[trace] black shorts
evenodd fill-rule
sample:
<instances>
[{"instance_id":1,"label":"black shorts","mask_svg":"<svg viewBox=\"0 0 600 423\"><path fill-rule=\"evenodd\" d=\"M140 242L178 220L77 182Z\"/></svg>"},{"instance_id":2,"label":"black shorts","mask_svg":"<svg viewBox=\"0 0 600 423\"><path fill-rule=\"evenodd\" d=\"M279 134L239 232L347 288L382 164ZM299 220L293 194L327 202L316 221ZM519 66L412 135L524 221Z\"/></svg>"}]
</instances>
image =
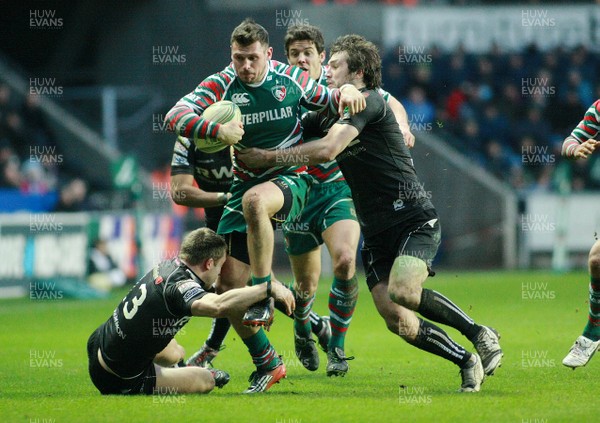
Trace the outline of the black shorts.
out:
<instances>
[{"instance_id":1,"label":"black shorts","mask_svg":"<svg viewBox=\"0 0 600 423\"><path fill-rule=\"evenodd\" d=\"M247 242L247 233L244 233L235 231L223 235L227 245L227 254L232 257L248 265L250 264Z\"/></svg>"},{"instance_id":2,"label":"black shorts","mask_svg":"<svg viewBox=\"0 0 600 423\"><path fill-rule=\"evenodd\" d=\"M364 238L361 250L361 254L368 287L370 291L378 282L387 282L391 269L396 258L401 255L413 256L422 260L427 264L430 277L435 274L431 269L431 264L436 254L441 241L441 233L439 220L434 209L424 211L406 222L400 223L378 234Z\"/></svg>"},{"instance_id":3,"label":"black shorts","mask_svg":"<svg viewBox=\"0 0 600 423\"><path fill-rule=\"evenodd\" d=\"M143 394L150 395L154 393L156 385L156 376L154 364L151 362L147 368L138 375L134 377L125 379L108 372L102 367L98 359L99 339L100 328L93 332L88 341L87 348L90 378L101 394L106 395L110 394L133 395Z\"/></svg>"}]
</instances>

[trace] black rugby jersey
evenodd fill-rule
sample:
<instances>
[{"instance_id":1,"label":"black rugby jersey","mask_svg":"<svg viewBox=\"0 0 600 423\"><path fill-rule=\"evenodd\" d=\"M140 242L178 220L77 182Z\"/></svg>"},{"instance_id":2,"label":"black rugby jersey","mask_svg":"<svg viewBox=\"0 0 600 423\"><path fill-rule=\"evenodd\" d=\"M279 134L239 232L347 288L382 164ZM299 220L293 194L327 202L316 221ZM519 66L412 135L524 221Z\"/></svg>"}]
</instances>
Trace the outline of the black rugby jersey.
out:
<instances>
[{"instance_id":1,"label":"black rugby jersey","mask_svg":"<svg viewBox=\"0 0 600 423\"><path fill-rule=\"evenodd\" d=\"M336 158L342 172L351 190L362 232L366 236L376 234L425 210L434 208L429 195L417 177L409 150L405 143L395 117L378 91L362 89L366 99L366 108L361 112L354 115L346 114L335 123L353 125L360 133ZM312 135L323 136L328 127L332 122L330 117L313 112L306 115L303 121L305 136Z\"/></svg>"},{"instance_id":2,"label":"black rugby jersey","mask_svg":"<svg viewBox=\"0 0 600 423\"><path fill-rule=\"evenodd\" d=\"M177 333L191 318L191 304L201 298L207 293L203 282L185 265L176 258L160 263L139 280L116 308L111 317L100 327L99 341L103 357L109 368L123 378L134 377L144 370L158 353L164 349Z\"/></svg>"}]
</instances>

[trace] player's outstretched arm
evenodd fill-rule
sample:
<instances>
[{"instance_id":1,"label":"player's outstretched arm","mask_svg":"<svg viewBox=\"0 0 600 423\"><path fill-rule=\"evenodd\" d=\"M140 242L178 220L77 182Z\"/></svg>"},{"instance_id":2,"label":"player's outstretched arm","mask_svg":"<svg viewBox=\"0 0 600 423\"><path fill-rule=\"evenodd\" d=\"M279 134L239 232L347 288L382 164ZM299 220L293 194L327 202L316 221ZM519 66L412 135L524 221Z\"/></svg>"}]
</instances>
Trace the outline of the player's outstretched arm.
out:
<instances>
[{"instance_id":1,"label":"player's outstretched arm","mask_svg":"<svg viewBox=\"0 0 600 423\"><path fill-rule=\"evenodd\" d=\"M246 309L253 304L268 297L272 297L277 301L282 302L285 306L287 314L291 314L295 307L295 302L293 294L283 285L279 282L275 281L271 283L265 283L249 287L238 288L227 291L219 295L210 293L195 301L192 305L192 313L194 316L217 317L226 317L233 314L238 314Z\"/></svg>"},{"instance_id":2,"label":"player's outstretched arm","mask_svg":"<svg viewBox=\"0 0 600 423\"><path fill-rule=\"evenodd\" d=\"M171 175L171 197L176 204L190 207L201 208L207 208L225 205L231 196L231 193L219 192L207 192L197 187L194 183L194 175L184 174Z\"/></svg>"}]
</instances>

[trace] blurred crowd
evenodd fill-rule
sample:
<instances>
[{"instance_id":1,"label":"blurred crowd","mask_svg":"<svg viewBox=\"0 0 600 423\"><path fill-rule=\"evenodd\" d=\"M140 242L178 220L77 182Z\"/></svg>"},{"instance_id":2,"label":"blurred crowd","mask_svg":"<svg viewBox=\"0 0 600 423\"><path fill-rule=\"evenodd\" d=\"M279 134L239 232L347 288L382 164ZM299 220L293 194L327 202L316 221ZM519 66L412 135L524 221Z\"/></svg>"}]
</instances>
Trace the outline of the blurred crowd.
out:
<instances>
[{"instance_id":1,"label":"blurred crowd","mask_svg":"<svg viewBox=\"0 0 600 423\"><path fill-rule=\"evenodd\" d=\"M539 190L567 192L600 189L600 160L597 154L589 161L572 162L561 159L560 150L562 142L582 119L586 110L600 95L600 58L584 47L557 49L541 52L533 45L520 52L506 53L496 46L487 54L471 55L459 48L449 54L436 48L427 49L399 46L383 56L383 76L384 88L402 101L418 141L418 131L433 131L474 162L489 171L521 193Z\"/></svg>"},{"instance_id":2,"label":"blurred crowd","mask_svg":"<svg viewBox=\"0 0 600 423\"><path fill-rule=\"evenodd\" d=\"M49 206L52 211L77 211L83 209L87 193L87 184L85 180L68 174L65 170L63 155L59 150L39 105L39 96L29 95L21 102L8 85L0 83L0 190L11 193L18 192L25 196L54 196L55 198Z\"/></svg>"}]
</instances>

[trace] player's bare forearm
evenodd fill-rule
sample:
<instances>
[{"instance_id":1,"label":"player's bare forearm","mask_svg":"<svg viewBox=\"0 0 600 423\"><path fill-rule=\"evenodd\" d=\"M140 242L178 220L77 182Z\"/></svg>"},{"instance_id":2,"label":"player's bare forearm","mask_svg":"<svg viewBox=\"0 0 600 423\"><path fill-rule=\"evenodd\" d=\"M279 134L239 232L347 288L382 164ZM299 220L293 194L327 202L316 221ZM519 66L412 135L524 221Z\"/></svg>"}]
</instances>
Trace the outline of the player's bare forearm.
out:
<instances>
[{"instance_id":1,"label":"player's bare forearm","mask_svg":"<svg viewBox=\"0 0 600 423\"><path fill-rule=\"evenodd\" d=\"M193 303L192 308L192 314L195 316L218 317L226 317L232 315L238 314L246 309L253 304L268 297L268 294L285 305L289 315L295 307L293 294L279 282L275 281L270 284L264 283L253 286L234 289L229 290L219 295L209 293Z\"/></svg>"},{"instance_id":2,"label":"player's bare forearm","mask_svg":"<svg viewBox=\"0 0 600 423\"><path fill-rule=\"evenodd\" d=\"M231 195L230 193L218 192L207 192L194 185L193 175L173 175L171 178L171 197L176 204L189 207L200 208L206 208L222 206L227 203Z\"/></svg>"},{"instance_id":3,"label":"player's bare forearm","mask_svg":"<svg viewBox=\"0 0 600 423\"><path fill-rule=\"evenodd\" d=\"M287 148L267 151L262 149L252 148L243 150L238 153L238 159L242 161L247 165L251 167L261 168L286 165L284 166L288 166L314 165L331 161L348 146L349 143L358 136L358 131L354 126L343 124L334 124L327 135L323 138Z\"/></svg>"}]
</instances>

